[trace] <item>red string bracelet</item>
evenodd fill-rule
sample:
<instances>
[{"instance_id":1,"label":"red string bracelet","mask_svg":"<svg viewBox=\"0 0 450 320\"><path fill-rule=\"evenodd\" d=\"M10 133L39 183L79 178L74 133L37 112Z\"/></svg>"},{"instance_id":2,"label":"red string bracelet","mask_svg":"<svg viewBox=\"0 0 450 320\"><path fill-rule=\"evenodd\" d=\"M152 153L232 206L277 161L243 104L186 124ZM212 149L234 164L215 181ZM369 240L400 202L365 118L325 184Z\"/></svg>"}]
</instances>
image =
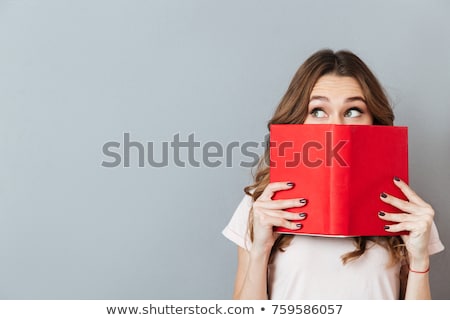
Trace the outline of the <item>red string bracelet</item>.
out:
<instances>
[{"instance_id":1,"label":"red string bracelet","mask_svg":"<svg viewBox=\"0 0 450 320\"><path fill-rule=\"evenodd\" d=\"M424 271L419 271L413 270L408 266L409 271L415 273L421 274L425 274L429 272L430 270L430 266L428 266L428 268Z\"/></svg>"}]
</instances>

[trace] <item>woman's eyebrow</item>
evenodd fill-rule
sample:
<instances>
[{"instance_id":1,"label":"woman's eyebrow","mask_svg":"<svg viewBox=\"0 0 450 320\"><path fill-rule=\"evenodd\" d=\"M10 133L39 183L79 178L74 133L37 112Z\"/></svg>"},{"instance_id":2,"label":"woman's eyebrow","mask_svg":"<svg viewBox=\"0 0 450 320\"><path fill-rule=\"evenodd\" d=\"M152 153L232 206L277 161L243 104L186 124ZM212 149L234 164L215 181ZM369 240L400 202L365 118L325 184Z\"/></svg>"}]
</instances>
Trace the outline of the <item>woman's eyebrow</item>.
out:
<instances>
[{"instance_id":1,"label":"woman's eyebrow","mask_svg":"<svg viewBox=\"0 0 450 320\"><path fill-rule=\"evenodd\" d=\"M353 96L355 97L350 97L345 100L345 102L348 102L361 101L365 103L366 103L365 99L363 97L359 96Z\"/></svg>"},{"instance_id":2,"label":"woman's eyebrow","mask_svg":"<svg viewBox=\"0 0 450 320\"><path fill-rule=\"evenodd\" d=\"M354 96L345 99L345 102L349 102L360 101L366 103L365 99L363 97L359 96ZM329 102L329 98L325 96L311 96L310 101L310 102L314 100L324 101Z\"/></svg>"},{"instance_id":3,"label":"woman's eyebrow","mask_svg":"<svg viewBox=\"0 0 450 320\"><path fill-rule=\"evenodd\" d=\"M310 101L310 102L314 100L326 101L330 101L329 100L326 96L311 96Z\"/></svg>"}]
</instances>

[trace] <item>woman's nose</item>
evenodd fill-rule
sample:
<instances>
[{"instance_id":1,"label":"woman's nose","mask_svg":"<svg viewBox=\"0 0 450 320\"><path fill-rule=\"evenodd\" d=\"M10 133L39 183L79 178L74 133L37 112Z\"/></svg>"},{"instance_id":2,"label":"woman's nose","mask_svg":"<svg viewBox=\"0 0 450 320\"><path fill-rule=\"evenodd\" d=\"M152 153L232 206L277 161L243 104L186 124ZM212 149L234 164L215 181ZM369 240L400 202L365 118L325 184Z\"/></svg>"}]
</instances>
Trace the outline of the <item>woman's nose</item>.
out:
<instances>
[{"instance_id":1,"label":"woman's nose","mask_svg":"<svg viewBox=\"0 0 450 320\"><path fill-rule=\"evenodd\" d=\"M343 117L339 115L332 115L331 117L330 115L329 121L330 119L329 124L345 124L345 121Z\"/></svg>"}]
</instances>

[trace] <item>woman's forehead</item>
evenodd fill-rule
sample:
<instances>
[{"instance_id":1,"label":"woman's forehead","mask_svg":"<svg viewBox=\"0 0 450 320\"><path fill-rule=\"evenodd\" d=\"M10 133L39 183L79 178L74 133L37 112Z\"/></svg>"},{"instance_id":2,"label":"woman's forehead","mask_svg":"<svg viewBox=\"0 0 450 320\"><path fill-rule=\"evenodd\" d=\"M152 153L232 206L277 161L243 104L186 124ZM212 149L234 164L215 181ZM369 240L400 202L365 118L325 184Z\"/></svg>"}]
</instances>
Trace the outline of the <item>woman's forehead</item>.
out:
<instances>
[{"instance_id":1,"label":"woman's forehead","mask_svg":"<svg viewBox=\"0 0 450 320\"><path fill-rule=\"evenodd\" d=\"M346 76L329 75L325 75L320 77L314 86L311 93L311 97L325 97L337 95L354 96L359 96L364 97L364 95L361 86L355 78Z\"/></svg>"}]
</instances>

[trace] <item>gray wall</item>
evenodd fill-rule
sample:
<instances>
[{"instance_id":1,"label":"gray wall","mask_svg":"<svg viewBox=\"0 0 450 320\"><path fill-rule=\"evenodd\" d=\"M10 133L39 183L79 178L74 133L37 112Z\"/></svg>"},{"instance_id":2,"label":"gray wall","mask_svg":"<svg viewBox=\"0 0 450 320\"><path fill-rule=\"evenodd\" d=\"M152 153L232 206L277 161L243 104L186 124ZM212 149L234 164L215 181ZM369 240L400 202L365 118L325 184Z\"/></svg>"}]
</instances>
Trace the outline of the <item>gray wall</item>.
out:
<instances>
[{"instance_id":1,"label":"gray wall","mask_svg":"<svg viewBox=\"0 0 450 320\"><path fill-rule=\"evenodd\" d=\"M180 0L174 1L102 0L8 0L0 3L0 299L227 299L231 296L236 262L236 247L222 236L221 232L242 196L242 188L251 181L251 169L239 166L239 161L250 159L234 148L231 166L176 167L172 152L167 168L139 167L136 146L131 152L130 167L104 168L101 162L114 160L103 154L102 147L108 141L123 142L124 132L129 133L132 141L154 142L155 158L160 159L162 142L171 141L177 133L184 142L192 132L203 147L206 142L216 141L226 146L233 142L261 142L266 132L266 123L298 66L314 51L321 48L350 49L362 57L382 81L395 105L396 124L410 126L410 174L412 187L437 209L436 221L445 245L450 246L449 190L450 136L450 26L448 1L349 1L240 1ZM448 250L433 257L431 279L434 298L450 299L450 254ZM186 147L178 157L187 161L188 151ZM204 152L196 147L194 155L200 160Z\"/></svg>"}]
</instances>

